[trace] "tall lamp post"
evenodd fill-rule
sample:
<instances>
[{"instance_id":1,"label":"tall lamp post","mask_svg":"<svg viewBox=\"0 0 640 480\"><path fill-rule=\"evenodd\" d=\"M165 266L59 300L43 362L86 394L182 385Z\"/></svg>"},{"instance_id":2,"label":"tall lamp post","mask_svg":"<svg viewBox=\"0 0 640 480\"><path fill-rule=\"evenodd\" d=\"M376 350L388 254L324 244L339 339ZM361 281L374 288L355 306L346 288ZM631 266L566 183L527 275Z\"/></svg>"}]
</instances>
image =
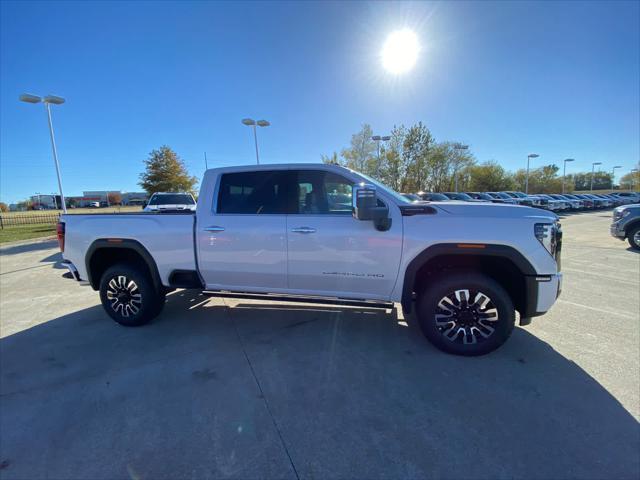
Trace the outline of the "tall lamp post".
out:
<instances>
[{"instance_id":1,"label":"tall lamp post","mask_svg":"<svg viewBox=\"0 0 640 480\"><path fill-rule=\"evenodd\" d=\"M525 194L528 194L529 174L530 166L530 159L533 158L538 158L539 156L538 154L532 153L527 156L527 166L525 184Z\"/></svg>"},{"instance_id":2,"label":"tall lamp post","mask_svg":"<svg viewBox=\"0 0 640 480\"><path fill-rule=\"evenodd\" d=\"M459 162L459 158L456 158L456 165L454 173L454 184L455 182L454 188L455 192L458 192L458 176ZM468 145L460 144L459 143L454 146L454 149L458 152L466 150L468 150Z\"/></svg>"},{"instance_id":3,"label":"tall lamp post","mask_svg":"<svg viewBox=\"0 0 640 480\"><path fill-rule=\"evenodd\" d=\"M383 136L375 135L370 138L373 140L377 143L377 160L376 173L378 176L381 161L380 156L380 142L383 141L385 142L390 140L391 136Z\"/></svg>"},{"instance_id":4,"label":"tall lamp post","mask_svg":"<svg viewBox=\"0 0 640 480\"><path fill-rule=\"evenodd\" d=\"M56 170L58 185L61 198L62 209L65 214L67 213L65 200L62 187L61 176L56 147L50 107L51 104L60 105L66 102L64 98L52 95L48 95L44 97L28 94L23 94L18 98L24 102L33 104L44 103L47 114L48 122L53 154Z\"/></svg>"},{"instance_id":5,"label":"tall lamp post","mask_svg":"<svg viewBox=\"0 0 640 480\"><path fill-rule=\"evenodd\" d=\"M256 121L250 118L246 118L242 120L243 124L247 126L252 126L253 128L255 147L257 164L259 165L259 153L258 148L257 133L256 126L262 127L266 127L271 126L269 122L265 120L260 120Z\"/></svg>"},{"instance_id":6,"label":"tall lamp post","mask_svg":"<svg viewBox=\"0 0 640 480\"><path fill-rule=\"evenodd\" d=\"M614 189L615 177L615 170L623 167L620 166L614 166L612 169L611 186L612 191Z\"/></svg>"},{"instance_id":7,"label":"tall lamp post","mask_svg":"<svg viewBox=\"0 0 640 480\"><path fill-rule=\"evenodd\" d=\"M575 160L573 159L565 159L564 162L563 168L562 187L562 192L564 195L565 191L565 185L566 167L566 163L568 162L572 162Z\"/></svg>"},{"instance_id":8,"label":"tall lamp post","mask_svg":"<svg viewBox=\"0 0 640 480\"><path fill-rule=\"evenodd\" d=\"M592 169L590 186L590 190L592 193L593 189L594 172L594 168L596 165L600 165L603 163L601 162L595 162L593 163L592 164Z\"/></svg>"},{"instance_id":9,"label":"tall lamp post","mask_svg":"<svg viewBox=\"0 0 640 480\"><path fill-rule=\"evenodd\" d=\"M56 194L57 193L53 192L51 193L54 203L54 207L57 211L58 208Z\"/></svg>"}]
</instances>

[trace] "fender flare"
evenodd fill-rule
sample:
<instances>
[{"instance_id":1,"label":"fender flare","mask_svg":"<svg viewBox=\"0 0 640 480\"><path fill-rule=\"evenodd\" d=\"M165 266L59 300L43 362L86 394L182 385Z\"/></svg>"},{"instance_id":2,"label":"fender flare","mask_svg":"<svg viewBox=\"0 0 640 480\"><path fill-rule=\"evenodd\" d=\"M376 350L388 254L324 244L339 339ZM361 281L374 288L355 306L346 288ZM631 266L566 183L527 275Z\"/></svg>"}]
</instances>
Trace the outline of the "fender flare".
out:
<instances>
[{"instance_id":1,"label":"fender flare","mask_svg":"<svg viewBox=\"0 0 640 480\"><path fill-rule=\"evenodd\" d=\"M423 250L411 260L405 269L401 300L402 308L404 312L410 313L412 309L413 291L417 273L421 267L431 260L439 256L447 255L468 256L500 257L509 259L526 276L535 276L537 273L532 265L521 253L514 248L509 246L496 244L476 244L444 243L430 246Z\"/></svg>"},{"instance_id":2,"label":"fender flare","mask_svg":"<svg viewBox=\"0 0 640 480\"><path fill-rule=\"evenodd\" d=\"M97 251L105 249L126 249L131 250L140 255L150 271L154 287L160 291L162 284L156 262L148 251L139 241L130 239L96 239L89 247L85 256L85 265L87 273L87 278L93 289L96 290L99 288L99 283L100 279L96 278L92 278L91 270L90 266L92 257Z\"/></svg>"},{"instance_id":3,"label":"fender flare","mask_svg":"<svg viewBox=\"0 0 640 480\"><path fill-rule=\"evenodd\" d=\"M629 222L624 228L625 236L628 236L631 230L639 225L640 225L640 217L637 218Z\"/></svg>"}]
</instances>

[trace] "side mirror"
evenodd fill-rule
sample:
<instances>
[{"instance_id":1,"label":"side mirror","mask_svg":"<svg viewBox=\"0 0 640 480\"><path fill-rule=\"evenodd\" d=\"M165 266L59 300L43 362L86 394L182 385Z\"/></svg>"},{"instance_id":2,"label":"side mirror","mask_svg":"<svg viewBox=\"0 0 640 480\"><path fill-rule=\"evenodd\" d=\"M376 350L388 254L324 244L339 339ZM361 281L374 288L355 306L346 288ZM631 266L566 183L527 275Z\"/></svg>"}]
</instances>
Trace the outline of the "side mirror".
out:
<instances>
[{"instance_id":1,"label":"side mirror","mask_svg":"<svg viewBox=\"0 0 640 480\"><path fill-rule=\"evenodd\" d=\"M361 183L353 187L352 198L353 214L354 218L364 221L369 220L373 220L373 209L377 206L376 189L373 185Z\"/></svg>"},{"instance_id":2,"label":"side mirror","mask_svg":"<svg viewBox=\"0 0 640 480\"><path fill-rule=\"evenodd\" d=\"M352 201L354 218L364 221L372 220L375 228L380 231L388 231L391 227L392 221L389 217L389 211L387 206L378 206L375 186L363 183L353 187Z\"/></svg>"}]
</instances>

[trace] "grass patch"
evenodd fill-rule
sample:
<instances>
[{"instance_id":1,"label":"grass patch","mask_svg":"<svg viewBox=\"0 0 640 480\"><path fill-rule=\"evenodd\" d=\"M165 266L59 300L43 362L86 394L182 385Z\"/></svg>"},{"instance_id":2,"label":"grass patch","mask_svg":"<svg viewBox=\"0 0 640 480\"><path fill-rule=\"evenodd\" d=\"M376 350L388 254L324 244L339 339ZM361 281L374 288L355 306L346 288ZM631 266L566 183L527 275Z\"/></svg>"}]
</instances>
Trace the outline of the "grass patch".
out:
<instances>
[{"instance_id":1,"label":"grass patch","mask_svg":"<svg viewBox=\"0 0 640 480\"><path fill-rule=\"evenodd\" d=\"M6 227L0 230L0 243L4 243L16 241L25 240L50 236L55 236L56 232L56 225L54 224L50 225L37 224L33 225L22 225Z\"/></svg>"}]
</instances>

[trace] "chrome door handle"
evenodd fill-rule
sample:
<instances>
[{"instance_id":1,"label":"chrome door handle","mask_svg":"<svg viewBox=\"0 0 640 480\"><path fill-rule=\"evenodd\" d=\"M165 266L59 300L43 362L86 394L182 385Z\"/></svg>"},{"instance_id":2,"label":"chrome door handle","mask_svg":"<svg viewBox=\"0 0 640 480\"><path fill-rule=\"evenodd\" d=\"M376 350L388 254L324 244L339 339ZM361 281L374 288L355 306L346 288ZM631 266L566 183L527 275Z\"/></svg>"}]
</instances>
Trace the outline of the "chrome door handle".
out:
<instances>
[{"instance_id":1,"label":"chrome door handle","mask_svg":"<svg viewBox=\"0 0 640 480\"><path fill-rule=\"evenodd\" d=\"M213 232L221 232L225 230L225 227L215 226L204 227L204 231Z\"/></svg>"},{"instance_id":2,"label":"chrome door handle","mask_svg":"<svg viewBox=\"0 0 640 480\"><path fill-rule=\"evenodd\" d=\"M305 234L314 233L316 232L316 229L311 227L295 227L297 228L293 228L291 231L295 233L301 233Z\"/></svg>"}]
</instances>

